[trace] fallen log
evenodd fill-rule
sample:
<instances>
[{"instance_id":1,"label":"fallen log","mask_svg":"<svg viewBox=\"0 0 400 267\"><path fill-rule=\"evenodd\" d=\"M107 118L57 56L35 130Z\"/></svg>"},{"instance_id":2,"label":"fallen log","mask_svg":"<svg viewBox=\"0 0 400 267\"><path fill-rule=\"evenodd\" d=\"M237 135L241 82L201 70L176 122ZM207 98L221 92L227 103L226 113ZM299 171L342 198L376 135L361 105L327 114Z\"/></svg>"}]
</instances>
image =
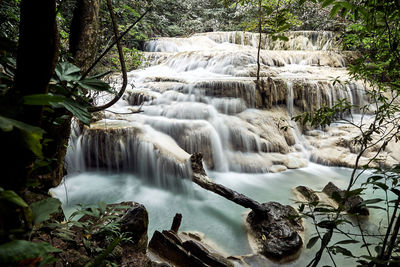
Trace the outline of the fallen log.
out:
<instances>
[{"instance_id":1,"label":"fallen log","mask_svg":"<svg viewBox=\"0 0 400 267\"><path fill-rule=\"evenodd\" d=\"M243 194L237 192L220 184L213 182L207 175L203 167L202 158L203 160L203 155L200 153L193 153L190 158L192 170L192 181L201 187L209 191L211 191L243 207L252 209L256 213L263 216L268 217L269 208L250 198Z\"/></svg>"}]
</instances>

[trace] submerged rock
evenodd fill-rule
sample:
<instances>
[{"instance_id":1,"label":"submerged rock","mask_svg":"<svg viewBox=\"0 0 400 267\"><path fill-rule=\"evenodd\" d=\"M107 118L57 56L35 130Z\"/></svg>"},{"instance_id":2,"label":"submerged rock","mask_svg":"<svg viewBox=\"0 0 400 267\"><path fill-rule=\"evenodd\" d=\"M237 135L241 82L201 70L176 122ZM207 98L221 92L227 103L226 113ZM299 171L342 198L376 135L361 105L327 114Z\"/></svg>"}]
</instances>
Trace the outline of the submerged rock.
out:
<instances>
[{"instance_id":1,"label":"submerged rock","mask_svg":"<svg viewBox=\"0 0 400 267\"><path fill-rule=\"evenodd\" d=\"M360 206L364 199L357 195L356 196L352 196L348 197L344 205L347 212L353 214L357 213L358 214L367 216L369 213L368 209L364 206ZM336 186L336 185L331 182L330 182L324 187L323 191L324 193L337 202L339 196L342 200L345 196L345 190L342 190ZM334 195L337 194L337 196Z\"/></svg>"},{"instance_id":2,"label":"submerged rock","mask_svg":"<svg viewBox=\"0 0 400 267\"><path fill-rule=\"evenodd\" d=\"M287 170L287 167L283 165L274 165L270 167L269 171L273 173L283 172L283 171Z\"/></svg>"},{"instance_id":3,"label":"submerged rock","mask_svg":"<svg viewBox=\"0 0 400 267\"><path fill-rule=\"evenodd\" d=\"M300 222L296 219L298 215L295 209L288 205L283 205L277 202L262 203L268 210L268 216L263 216L251 211L247 217L246 221L249 223L251 236L253 237L257 247L257 252L269 258L276 260L284 260L284 258L292 257L299 252L303 244L302 239L298 233L298 231L303 231L303 228Z\"/></svg>"}]
</instances>

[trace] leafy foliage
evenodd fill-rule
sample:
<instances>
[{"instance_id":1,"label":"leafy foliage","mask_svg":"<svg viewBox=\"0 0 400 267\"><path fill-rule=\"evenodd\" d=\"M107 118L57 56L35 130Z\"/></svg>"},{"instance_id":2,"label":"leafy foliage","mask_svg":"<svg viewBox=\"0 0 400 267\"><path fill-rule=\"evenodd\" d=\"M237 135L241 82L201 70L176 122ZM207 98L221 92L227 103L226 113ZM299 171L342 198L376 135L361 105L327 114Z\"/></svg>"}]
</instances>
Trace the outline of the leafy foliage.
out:
<instances>
[{"instance_id":1,"label":"leafy foliage","mask_svg":"<svg viewBox=\"0 0 400 267\"><path fill-rule=\"evenodd\" d=\"M53 82L50 87L50 93L46 94L40 94L24 96L24 104L29 105L45 105L55 109L60 108L64 108L79 119L83 124L90 124L91 118L88 108L90 105L90 99L87 95L88 92L93 91L103 91L112 92L110 86L106 83L96 78L91 77L82 79L80 73L80 69L71 63L67 62L62 62L57 65Z\"/></svg>"},{"instance_id":2,"label":"leafy foliage","mask_svg":"<svg viewBox=\"0 0 400 267\"><path fill-rule=\"evenodd\" d=\"M30 208L34 216L33 224L37 224L46 221L50 219L50 215L58 211L61 206L61 202L58 199L54 198L46 198L46 199L32 203L30 206Z\"/></svg>"},{"instance_id":3,"label":"leafy foliage","mask_svg":"<svg viewBox=\"0 0 400 267\"><path fill-rule=\"evenodd\" d=\"M10 242L0 245L0 261L4 264L11 264L16 263L25 264L29 262L34 263L40 262L41 265L45 264L49 264L54 262L57 260L50 254L60 252L62 251L53 247L49 244L44 242L42 243L35 243L23 240L15 240Z\"/></svg>"},{"instance_id":4,"label":"leafy foliage","mask_svg":"<svg viewBox=\"0 0 400 267\"><path fill-rule=\"evenodd\" d=\"M258 31L258 25L261 21L262 29L261 27L262 32L272 35L273 39L278 39L287 40L287 38L281 34L286 31L293 27L301 25L301 23L293 14L291 8L291 0L277 1L253 0L241 0L237 2L241 5L249 6L254 8L258 7L258 11L254 10L254 15L250 17L246 20L242 22L245 30L250 31ZM232 1L225 1L226 4Z\"/></svg>"},{"instance_id":5,"label":"leafy foliage","mask_svg":"<svg viewBox=\"0 0 400 267\"><path fill-rule=\"evenodd\" d=\"M400 81L400 23L400 3L394 0L384 1L378 1L368 0L360 2L354 1L338 1L326 0L321 2L324 7L331 6L330 16L339 15L353 22L349 25L345 39L345 48L360 51L357 58L348 68L352 78L365 81L369 88L368 95L372 104L361 107L352 106L349 102L343 99L331 107L324 106L313 114L303 114L294 118L304 124L309 123L313 126L325 126L340 118L351 124L359 130L360 134L354 141L354 146L358 147L359 152L356 158L355 167L349 180L349 184L344 196L336 195L335 199L338 204L337 208L332 207L328 209L319 203L307 203L308 211L301 207L304 216L312 219L321 242L320 249L308 266L317 266L324 251L328 254L334 263L333 255L339 254L356 259L360 266L386 266L398 261L397 239L400 228L399 204L400 200L399 181L399 166L389 169L375 168L375 173L359 186L355 185L365 170L371 170L373 161L376 166L381 166L379 155L389 145L399 141L400 131L399 105ZM366 189L382 191L384 198L375 198L362 201L358 206L373 209L385 210L386 215L383 234L377 233L370 234L363 229L356 213L357 225L353 226L359 229L359 234L343 232L340 227L343 223L350 223L344 215L346 200L352 197L361 195ZM346 119L343 115L350 113L352 109L358 109L364 114L372 114L373 118L366 122L356 123L350 119ZM354 255L351 251L341 246L361 243L361 248L365 248L367 255ZM376 152L366 165L360 166L360 159L368 150L373 148ZM329 245L334 233L340 233L352 238ZM313 238L309 241L310 247L317 241ZM363 167L363 171L357 171L359 167ZM325 231L323 237L321 231Z\"/></svg>"},{"instance_id":6,"label":"leafy foliage","mask_svg":"<svg viewBox=\"0 0 400 267\"><path fill-rule=\"evenodd\" d=\"M41 142L44 132L44 130L38 127L32 126L23 122L8 118L0 116L0 129L5 132L12 131L14 127L18 129L25 135L24 141L25 145L38 157L42 157L42 147Z\"/></svg>"},{"instance_id":7,"label":"leafy foliage","mask_svg":"<svg viewBox=\"0 0 400 267\"><path fill-rule=\"evenodd\" d=\"M43 226L51 230L51 235L59 238L71 244L71 246L78 246L82 243L86 251L89 256L95 260L88 266L98 266L99 263L106 261L113 251L116 246L121 243L127 243L131 242L131 238L121 231L118 220L127 208L131 206L123 205L110 205L100 202L97 206L93 205L86 206L84 205L78 205L81 207L71 215L68 220L61 224L59 223L50 223Z\"/></svg>"},{"instance_id":8,"label":"leafy foliage","mask_svg":"<svg viewBox=\"0 0 400 267\"><path fill-rule=\"evenodd\" d=\"M28 204L19 196L14 191L10 190L4 190L4 189L0 187L0 203L7 205L9 205L9 203L11 203L19 207L26 208L28 207ZM4 206L3 209L5 208Z\"/></svg>"},{"instance_id":9,"label":"leafy foliage","mask_svg":"<svg viewBox=\"0 0 400 267\"><path fill-rule=\"evenodd\" d=\"M2 38L6 38L12 40L17 40L18 36L19 26L19 8L20 0L4 0L1 2L0 9L0 37Z\"/></svg>"}]
</instances>

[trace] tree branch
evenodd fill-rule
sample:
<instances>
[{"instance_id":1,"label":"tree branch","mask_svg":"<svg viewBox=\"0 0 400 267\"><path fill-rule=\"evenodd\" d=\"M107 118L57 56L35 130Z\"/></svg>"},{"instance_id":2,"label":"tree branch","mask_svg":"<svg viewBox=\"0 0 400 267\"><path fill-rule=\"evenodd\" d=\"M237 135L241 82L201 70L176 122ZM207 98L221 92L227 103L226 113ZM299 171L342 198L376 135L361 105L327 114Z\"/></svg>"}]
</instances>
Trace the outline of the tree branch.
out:
<instances>
[{"instance_id":1,"label":"tree branch","mask_svg":"<svg viewBox=\"0 0 400 267\"><path fill-rule=\"evenodd\" d=\"M213 182L206 174L202 164L202 157L203 157L201 153L193 153L190 158L192 170L192 181L197 184L201 187L209 191L211 191L243 207L252 209L254 212L263 216L267 218L269 209L258 202L242 194L228 188L220 184Z\"/></svg>"},{"instance_id":2,"label":"tree branch","mask_svg":"<svg viewBox=\"0 0 400 267\"><path fill-rule=\"evenodd\" d=\"M89 112L95 112L100 111L106 109L110 107L114 104L121 98L124 93L127 86L128 81L127 80L127 72L124 58L122 48L120 41L121 37L118 32L118 28L115 15L113 11L111 0L107 0L107 4L112 22L113 26L114 35L115 37L118 50L119 58L121 66L123 82L121 88L119 92L114 98L114 99L109 102L108 103L101 106L96 107L92 107L88 108ZM89 73L91 68L89 68L86 72L82 77L83 77ZM94 64L98 62L98 61L94 63Z\"/></svg>"},{"instance_id":3,"label":"tree branch","mask_svg":"<svg viewBox=\"0 0 400 267\"><path fill-rule=\"evenodd\" d=\"M93 69L106 54L111 50L113 46L119 42L132 28L143 19L143 17L152 9L147 9L141 16L118 37L119 36L115 37L115 38L114 42L109 45L106 49L93 63L84 74L83 74L81 79L84 79Z\"/></svg>"}]
</instances>

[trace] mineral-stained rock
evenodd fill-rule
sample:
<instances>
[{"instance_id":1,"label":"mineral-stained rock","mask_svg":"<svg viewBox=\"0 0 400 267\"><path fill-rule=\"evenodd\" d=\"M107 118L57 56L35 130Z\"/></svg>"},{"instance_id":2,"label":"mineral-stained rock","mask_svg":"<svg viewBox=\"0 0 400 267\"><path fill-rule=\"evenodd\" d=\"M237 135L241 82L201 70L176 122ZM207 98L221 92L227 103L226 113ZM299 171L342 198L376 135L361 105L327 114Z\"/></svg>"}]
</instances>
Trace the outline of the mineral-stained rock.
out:
<instances>
[{"instance_id":1,"label":"mineral-stained rock","mask_svg":"<svg viewBox=\"0 0 400 267\"><path fill-rule=\"evenodd\" d=\"M307 200L312 202L319 201L319 198L313 190L308 187L304 186L297 186L296 189L300 194L304 196Z\"/></svg>"},{"instance_id":2,"label":"mineral-stained rock","mask_svg":"<svg viewBox=\"0 0 400 267\"><path fill-rule=\"evenodd\" d=\"M302 231L303 228L300 222L296 219L297 213L293 207L286 205L286 206L276 202L270 202L261 204L268 210L267 216L264 216L251 211L246 219L250 226L252 236L254 237L258 247L258 253L273 259L280 260L286 257L292 256L298 252L301 248L303 243L301 238L297 231Z\"/></svg>"},{"instance_id":3,"label":"mineral-stained rock","mask_svg":"<svg viewBox=\"0 0 400 267\"><path fill-rule=\"evenodd\" d=\"M352 196L348 197L344 205L347 212L352 214L357 213L361 215L365 215L365 216L369 215L369 212L367 208L359 205L363 202L363 199L359 196ZM345 190L342 190L336 186L336 185L331 182L330 182L324 187L323 192L331 198L333 198L336 202L334 194L338 194L339 197L344 199L345 195Z\"/></svg>"}]
</instances>

